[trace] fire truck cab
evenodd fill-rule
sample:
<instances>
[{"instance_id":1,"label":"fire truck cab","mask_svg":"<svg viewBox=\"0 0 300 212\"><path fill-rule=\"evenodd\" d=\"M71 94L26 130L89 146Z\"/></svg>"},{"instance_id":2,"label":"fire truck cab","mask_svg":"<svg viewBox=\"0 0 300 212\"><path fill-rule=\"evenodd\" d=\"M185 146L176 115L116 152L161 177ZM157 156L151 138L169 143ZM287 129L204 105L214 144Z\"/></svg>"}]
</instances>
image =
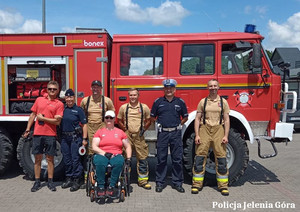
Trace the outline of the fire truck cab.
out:
<instances>
[{"instance_id":1,"label":"fire truck cab","mask_svg":"<svg viewBox=\"0 0 300 212\"><path fill-rule=\"evenodd\" d=\"M274 154L265 155L258 154L263 158L274 157L278 153L273 142L287 139L292 141L293 125L279 122L280 115L283 99L281 99L281 81L280 76L274 74L270 68L270 62L261 45L263 37L256 33L222 32L210 33L147 35L114 35L111 69L111 92L116 108L128 101L127 91L131 86L139 89L141 102L147 103L151 107L154 99L163 95L162 88L162 80L169 78L177 80L176 95L182 98L188 107L189 117L183 129L182 137L184 146L184 166L190 172L192 168L194 155L194 122L197 106L200 100L208 95L207 82L211 79L217 79L220 84L219 94L228 101L231 110L230 115L231 128L227 150L229 170L230 174L229 178L231 183L235 181L243 174L249 159L249 152L246 141L252 142L257 141L259 145L261 140L269 140L274 148ZM214 157L211 152L208 156L207 174L208 178L215 179L210 174L215 174L214 167ZM155 141L157 132L155 128L146 132L147 139ZM292 92L285 91L285 98L291 95L294 102L293 109L294 111L296 94ZM126 57L126 72L122 60ZM154 142L152 150L155 150Z\"/></svg>"}]
</instances>

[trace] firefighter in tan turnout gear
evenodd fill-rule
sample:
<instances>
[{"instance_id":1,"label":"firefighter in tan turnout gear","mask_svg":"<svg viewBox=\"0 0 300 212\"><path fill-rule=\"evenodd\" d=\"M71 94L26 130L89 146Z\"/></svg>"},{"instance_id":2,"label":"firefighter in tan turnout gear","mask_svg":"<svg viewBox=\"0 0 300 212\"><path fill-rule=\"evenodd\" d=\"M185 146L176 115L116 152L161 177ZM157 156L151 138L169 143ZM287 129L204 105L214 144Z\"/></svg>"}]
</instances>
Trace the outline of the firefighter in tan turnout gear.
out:
<instances>
[{"instance_id":1,"label":"firefighter in tan turnout gear","mask_svg":"<svg viewBox=\"0 0 300 212\"><path fill-rule=\"evenodd\" d=\"M113 103L111 99L101 94L102 87L102 83L98 80L94 80L91 85L92 95L87 97L83 98L80 105L83 109L85 112L88 123L87 122L88 130L88 139L90 143L89 144L88 154L93 154L92 145L92 143L93 137L97 130L101 128L105 127L104 119L104 115L106 111L111 110L115 111L115 109Z\"/></svg>"},{"instance_id":2,"label":"firefighter in tan turnout gear","mask_svg":"<svg viewBox=\"0 0 300 212\"><path fill-rule=\"evenodd\" d=\"M149 190L151 189L151 185L148 182L149 168L148 164L147 159L149 153L148 146L146 142L143 134L149 127L151 123L150 120L150 111L149 107L145 104L139 102L139 92L136 88L132 88L128 90L129 99L129 103L124 104L120 107L119 112L117 117L118 119L118 123L121 129L125 131L127 135L132 148L136 153L137 165L138 181L138 185L143 188Z\"/></svg>"},{"instance_id":3,"label":"firefighter in tan turnout gear","mask_svg":"<svg viewBox=\"0 0 300 212\"><path fill-rule=\"evenodd\" d=\"M209 148L212 147L215 156L216 174L218 188L222 195L227 196L229 195L228 186L228 171L226 159L226 145L228 142L228 137L230 124L229 117L229 107L226 100L218 95L219 85L218 81L214 79L208 81L207 85L209 92L208 96L200 101L197 108L197 113L194 126L195 130L195 157L193 169L193 180L191 194L197 194L202 189L205 171L206 160Z\"/></svg>"}]
</instances>

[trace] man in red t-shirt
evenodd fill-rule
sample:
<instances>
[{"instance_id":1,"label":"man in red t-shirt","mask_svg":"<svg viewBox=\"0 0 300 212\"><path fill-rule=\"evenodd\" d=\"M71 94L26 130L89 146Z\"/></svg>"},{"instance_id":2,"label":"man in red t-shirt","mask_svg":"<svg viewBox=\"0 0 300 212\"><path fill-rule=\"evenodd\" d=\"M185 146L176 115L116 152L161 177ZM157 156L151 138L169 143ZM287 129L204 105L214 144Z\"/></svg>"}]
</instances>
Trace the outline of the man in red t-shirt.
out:
<instances>
[{"instance_id":1,"label":"man in red t-shirt","mask_svg":"<svg viewBox=\"0 0 300 212\"><path fill-rule=\"evenodd\" d=\"M46 154L46 158L48 163L48 182L47 187L52 191L57 191L53 183L54 165L54 157L56 153L56 126L60 124L63 114L64 107L63 103L56 98L59 91L59 84L55 81L50 81L47 86L47 90L48 94L47 96L37 98L34 104L31 109L32 112L29 118L28 122L27 127L22 137L28 137L31 128L33 124L35 119L36 119L33 136L33 141L32 152L35 156L34 173L35 171L35 182L31 190L33 193L41 188L40 178L41 168L41 163L44 153Z\"/></svg>"}]
</instances>

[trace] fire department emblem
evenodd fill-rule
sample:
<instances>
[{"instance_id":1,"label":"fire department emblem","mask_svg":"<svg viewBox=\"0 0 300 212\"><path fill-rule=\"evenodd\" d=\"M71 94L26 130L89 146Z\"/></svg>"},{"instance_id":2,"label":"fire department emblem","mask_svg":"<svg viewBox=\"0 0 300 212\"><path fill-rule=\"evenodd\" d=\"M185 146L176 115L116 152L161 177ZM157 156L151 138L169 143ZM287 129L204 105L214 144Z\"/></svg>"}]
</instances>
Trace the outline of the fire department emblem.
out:
<instances>
[{"instance_id":1,"label":"fire department emblem","mask_svg":"<svg viewBox=\"0 0 300 212\"><path fill-rule=\"evenodd\" d=\"M234 95L235 97L235 99L237 103L236 107L240 106L245 107L249 106L250 108L251 106L251 102L253 98L251 97L255 94L253 93L255 92L251 91L249 93L245 91L244 91L240 93L238 92L240 91L236 91Z\"/></svg>"}]
</instances>

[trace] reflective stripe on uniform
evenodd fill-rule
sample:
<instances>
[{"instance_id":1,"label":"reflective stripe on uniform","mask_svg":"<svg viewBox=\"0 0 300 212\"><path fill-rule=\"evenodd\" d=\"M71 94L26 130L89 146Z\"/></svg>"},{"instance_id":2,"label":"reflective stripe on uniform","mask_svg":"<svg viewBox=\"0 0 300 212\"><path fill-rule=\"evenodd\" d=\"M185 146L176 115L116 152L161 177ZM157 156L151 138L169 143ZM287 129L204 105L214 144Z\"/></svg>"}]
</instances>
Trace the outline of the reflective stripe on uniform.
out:
<instances>
[{"instance_id":1,"label":"reflective stripe on uniform","mask_svg":"<svg viewBox=\"0 0 300 212\"><path fill-rule=\"evenodd\" d=\"M220 182L228 182L228 176L217 176L217 181Z\"/></svg>"},{"instance_id":2,"label":"reflective stripe on uniform","mask_svg":"<svg viewBox=\"0 0 300 212\"><path fill-rule=\"evenodd\" d=\"M204 175L196 174L194 174L193 177L193 181L203 181L204 179Z\"/></svg>"},{"instance_id":3,"label":"reflective stripe on uniform","mask_svg":"<svg viewBox=\"0 0 300 212\"><path fill-rule=\"evenodd\" d=\"M148 175L139 175L138 177L138 181L147 180L149 179Z\"/></svg>"}]
</instances>

